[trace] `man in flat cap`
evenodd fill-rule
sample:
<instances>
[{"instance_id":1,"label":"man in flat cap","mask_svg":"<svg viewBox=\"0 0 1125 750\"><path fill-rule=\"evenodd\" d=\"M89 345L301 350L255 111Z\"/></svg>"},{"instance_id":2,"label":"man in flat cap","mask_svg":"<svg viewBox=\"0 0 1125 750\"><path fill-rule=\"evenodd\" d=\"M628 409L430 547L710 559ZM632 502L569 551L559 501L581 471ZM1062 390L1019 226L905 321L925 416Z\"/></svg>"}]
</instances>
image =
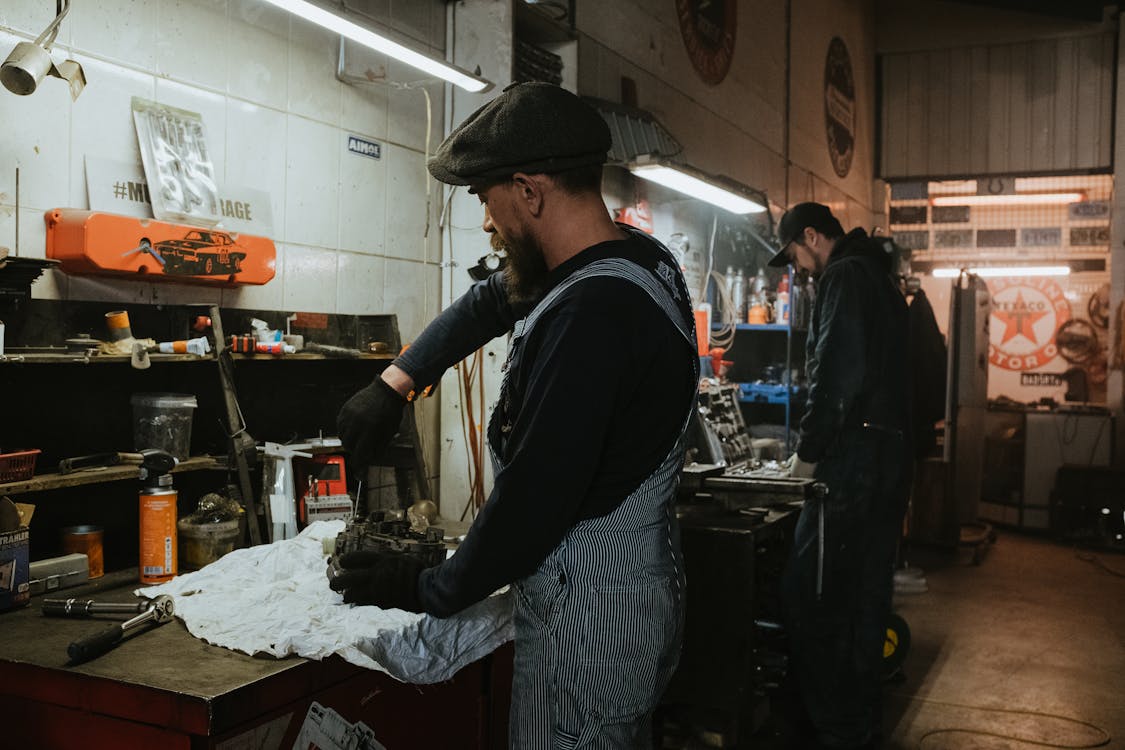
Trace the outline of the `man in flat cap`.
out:
<instances>
[{"instance_id":1,"label":"man in flat cap","mask_svg":"<svg viewBox=\"0 0 1125 750\"><path fill-rule=\"evenodd\" d=\"M487 430L496 470L493 490L456 554L442 564L419 572L358 564L331 583L347 600L449 616L510 583L515 590L515 662L510 739L513 748L646 747L651 741L650 717L678 661L683 622L683 572L671 500L682 463L682 439L695 398L698 370L693 321L686 285L673 256L651 237L613 222L600 193L602 167L611 144L609 129L596 111L564 89L543 83L515 84L467 118L441 145L427 167L439 181L469 187L484 207L483 229L508 257L507 268L478 283L439 316L376 382L353 397L339 413L340 435L354 462L364 466L391 439L408 395L437 381L442 372L493 338L511 333L503 385Z\"/></svg>"},{"instance_id":2,"label":"man in flat cap","mask_svg":"<svg viewBox=\"0 0 1125 750\"><path fill-rule=\"evenodd\" d=\"M779 251L769 263L777 267L791 264L818 277L818 290L808 335L806 362L809 396L792 465L794 475L814 477L829 487L827 498L804 504L782 586L791 636L793 673L815 737L799 741L798 747L853 748L876 746L879 740L883 648L891 602L894 555L908 495L912 466L909 423L909 380L907 372L907 306L892 275L891 255L860 228L846 234L828 207L818 203L800 203L785 213L778 226Z\"/></svg>"}]
</instances>

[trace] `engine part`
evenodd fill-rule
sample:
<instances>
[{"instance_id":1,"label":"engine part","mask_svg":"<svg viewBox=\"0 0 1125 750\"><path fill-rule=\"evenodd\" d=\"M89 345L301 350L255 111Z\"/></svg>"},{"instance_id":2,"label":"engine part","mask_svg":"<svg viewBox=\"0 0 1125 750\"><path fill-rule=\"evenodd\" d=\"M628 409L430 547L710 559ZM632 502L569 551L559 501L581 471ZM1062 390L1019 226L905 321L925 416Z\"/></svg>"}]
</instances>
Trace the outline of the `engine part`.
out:
<instances>
[{"instance_id":1,"label":"engine part","mask_svg":"<svg viewBox=\"0 0 1125 750\"><path fill-rule=\"evenodd\" d=\"M427 567L439 564L446 559L446 548L443 541L445 531L436 527L429 527L422 531L414 531L407 520L388 520L384 511L374 511L370 515L348 524L336 539L335 553L337 557L349 552L363 550L395 553L415 557Z\"/></svg>"}]
</instances>

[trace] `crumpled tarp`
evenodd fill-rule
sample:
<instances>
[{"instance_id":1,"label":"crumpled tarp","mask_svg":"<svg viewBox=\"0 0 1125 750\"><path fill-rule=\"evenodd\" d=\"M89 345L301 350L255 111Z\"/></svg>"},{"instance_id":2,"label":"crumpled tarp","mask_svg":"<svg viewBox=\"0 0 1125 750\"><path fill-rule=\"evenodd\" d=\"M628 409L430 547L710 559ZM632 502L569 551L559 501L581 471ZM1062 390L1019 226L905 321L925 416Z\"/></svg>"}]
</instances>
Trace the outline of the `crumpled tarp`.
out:
<instances>
[{"instance_id":1,"label":"crumpled tarp","mask_svg":"<svg viewBox=\"0 0 1125 750\"><path fill-rule=\"evenodd\" d=\"M254 655L268 654L279 658L292 655L319 660L336 653L353 664L382 671L402 681L420 684L440 682L453 676L458 670L489 653L513 637L511 593L496 594L445 620L395 609L345 605L340 594L328 588L323 540L334 539L344 527L343 521L318 521L310 525L296 538L234 551L196 572L187 573L161 585L140 589L135 593L149 598L164 594L174 597L175 613L194 636L214 645Z\"/></svg>"}]
</instances>

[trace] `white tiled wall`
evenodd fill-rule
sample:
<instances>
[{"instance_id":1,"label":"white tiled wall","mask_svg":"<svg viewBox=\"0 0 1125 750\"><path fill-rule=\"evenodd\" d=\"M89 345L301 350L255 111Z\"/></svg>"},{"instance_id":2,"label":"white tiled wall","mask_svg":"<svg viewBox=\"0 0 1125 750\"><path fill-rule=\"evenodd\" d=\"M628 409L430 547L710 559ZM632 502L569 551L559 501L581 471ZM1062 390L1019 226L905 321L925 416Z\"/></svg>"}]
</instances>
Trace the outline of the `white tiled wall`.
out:
<instances>
[{"instance_id":1,"label":"white tiled wall","mask_svg":"<svg viewBox=\"0 0 1125 750\"><path fill-rule=\"evenodd\" d=\"M87 208L84 159L87 155L141 164L130 106L134 95L202 114L217 176L224 182L270 193L277 253L277 275L269 284L225 290L193 285L157 284L65 275L51 270L32 286L33 296L44 298L142 302L216 301L231 307L363 314L396 312L404 341L410 341L439 309L440 233L437 224L441 192L435 183L426 239L426 98L421 90L392 84L417 84L424 75L350 45L348 57L392 82L351 85L337 80L339 38L260 0L103 0L75 3L55 40L55 58L76 58L84 67L88 87L74 103L64 82L48 78L32 96L20 97L0 88L0 246L15 248L15 169L20 168L20 255L45 257L43 211L57 207ZM364 9L378 22L441 55L445 36L445 3L440 0L368 0ZM36 0L4 0L0 5L0 57L17 43L34 39L51 20L55 4ZM431 103L431 150L442 138L444 91L441 83L424 82ZM383 144L379 161L345 151L349 133ZM436 424L426 430L432 470L436 471Z\"/></svg>"},{"instance_id":2,"label":"white tiled wall","mask_svg":"<svg viewBox=\"0 0 1125 750\"><path fill-rule=\"evenodd\" d=\"M414 337L437 305L440 189L434 189L426 240L426 98L420 89L381 84L346 85L336 79L340 39L259 0L102 0L97 3L75 3L56 40L55 55L80 61L89 84L73 104L63 82L48 78L33 95L22 98L0 89L0 246L14 247L15 168L20 168L20 254L44 257L43 211L53 207L87 207L84 158L88 155L136 163L140 160L130 106L135 95L202 114L216 174L226 183L265 190L271 195L278 275L266 286L224 290L66 277L52 271L32 287L36 297L150 301L219 296L225 305L347 313L398 312L404 339ZM438 0L384 1L366 4L379 21L425 46L440 47L444 38L444 4ZM50 22L52 6L39 0L11 0L0 5L0 54L35 36ZM423 75L352 46L348 54L395 83L415 84ZM440 141L444 96L441 84L426 83L431 105L431 149ZM349 133L383 144L380 161L345 151Z\"/></svg>"}]
</instances>

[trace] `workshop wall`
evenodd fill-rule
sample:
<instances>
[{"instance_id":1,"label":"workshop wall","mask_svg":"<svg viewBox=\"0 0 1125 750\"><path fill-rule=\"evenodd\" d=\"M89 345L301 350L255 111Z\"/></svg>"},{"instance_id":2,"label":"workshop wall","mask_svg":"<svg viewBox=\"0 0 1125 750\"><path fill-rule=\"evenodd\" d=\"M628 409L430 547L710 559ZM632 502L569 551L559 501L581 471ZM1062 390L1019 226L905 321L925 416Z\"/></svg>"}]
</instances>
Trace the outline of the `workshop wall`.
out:
<instances>
[{"instance_id":1,"label":"workshop wall","mask_svg":"<svg viewBox=\"0 0 1125 750\"><path fill-rule=\"evenodd\" d=\"M837 2L831 0L791 0L790 48L789 171L789 204L811 199L829 205L847 230L860 225L870 231L875 225L886 227L885 209L886 199L885 185L875 179L876 88L875 81L874 4L868 0Z\"/></svg>"},{"instance_id":2,"label":"workshop wall","mask_svg":"<svg viewBox=\"0 0 1125 750\"><path fill-rule=\"evenodd\" d=\"M1004 63L1004 56L1032 47L1036 53L1027 57L1026 66L1016 65L979 79L988 83L991 98L1008 98L1009 104L1000 111L983 111L977 118L992 121L989 133L1012 134L1008 140L991 143L1011 171L1045 169L1044 162L1056 169L1098 165L1120 171L1122 134L1125 117L1121 95L1122 58L1119 53L1107 59L1104 49L1120 49L1123 31L1119 14L1090 5L1059 3L1040 14L935 0L913 0L908 5L891 0L876 0L876 47L885 64L902 59L933 60L948 52L963 55L983 48ZM1085 317L1091 293L1103 298L1108 281L1108 310L1119 311L1125 291L1125 246L1120 242L1125 221L1125 197L1114 191L1104 256L1108 256L1108 273L1071 275L1062 285L1072 309L1072 319ZM1107 373L1103 356L1094 357L1095 367L1085 366L1091 381L1091 400L1105 404L1120 416L1125 397L1125 377L1111 354ZM1041 396L1060 398L1064 387L1013 382L1011 373L1002 373L990 380L989 393L1029 401ZM990 169L986 159L979 158L982 144L974 142L972 150L979 164L961 176L974 176ZM1111 313L1107 332L1099 332L1099 340L1117 341L1122 335ZM939 162L964 162L955 155L937 153ZM938 280L923 280L924 286L944 289L948 285ZM1081 46L1084 53L1077 59L1069 52ZM934 140L920 142L924 149L934 149ZM919 112L929 103L916 99ZM1106 143L1114 143L1111 161Z\"/></svg>"},{"instance_id":3,"label":"workshop wall","mask_svg":"<svg viewBox=\"0 0 1125 750\"><path fill-rule=\"evenodd\" d=\"M130 104L134 95L201 114L219 182L269 192L277 254L277 276L265 286L224 290L200 286L143 283L48 272L31 289L36 298L146 303L217 302L227 307L359 314L395 312L404 341L410 341L439 310L440 256L437 197L427 207L425 166L427 111L423 92L382 83L351 85L337 80L339 38L258 0L181 0L157 3L138 0L101 0L96 3L76 3L61 26L53 51L81 62L89 83L73 104L64 81L48 78L32 96L20 97L0 89L0 245L15 249L15 169L20 168L19 254L30 257L45 257L44 211L57 207L88 208L84 164L87 156L141 164ZM445 39L445 4L439 0L373 0L365 5L379 22L440 53ZM20 41L33 40L51 20L54 5L37 0L16 0L0 4L0 48L6 52ZM348 72L399 83L415 81L422 75L383 57L348 47ZM437 408L425 403L423 427L430 466L436 468ZM444 98L441 84L430 84L433 129L431 148L440 141ZM379 160L346 151L349 133L383 145Z\"/></svg>"},{"instance_id":4,"label":"workshop wall","mask_svg":"<svg viewBox=\"0 0 1125 750\"><path fill-rule=\"evenodd\" d=\"M786 4L760 0L738 3L731 64L727 75L716 85L707 84L695 69L684 41L676 3L649 0L603 3L588 0L578 3L579 58L578 93L620 102L624 78L636 82L637 106L654 114L684 147L679 159L710 173L724 175L766 192L776 212L800 200L819 200L832 206L846 226L884 224L885 188L873 181L875 85L871 1L838 3L827 0L795 0L790 3L792 33L787 30ZM826 132L826 60L832 38L838 36L846 43L854 78L854 148L847 172L841 177L833 167ZM785 76L789 75L788 103Z\"/></svg>"}]
</instances>

